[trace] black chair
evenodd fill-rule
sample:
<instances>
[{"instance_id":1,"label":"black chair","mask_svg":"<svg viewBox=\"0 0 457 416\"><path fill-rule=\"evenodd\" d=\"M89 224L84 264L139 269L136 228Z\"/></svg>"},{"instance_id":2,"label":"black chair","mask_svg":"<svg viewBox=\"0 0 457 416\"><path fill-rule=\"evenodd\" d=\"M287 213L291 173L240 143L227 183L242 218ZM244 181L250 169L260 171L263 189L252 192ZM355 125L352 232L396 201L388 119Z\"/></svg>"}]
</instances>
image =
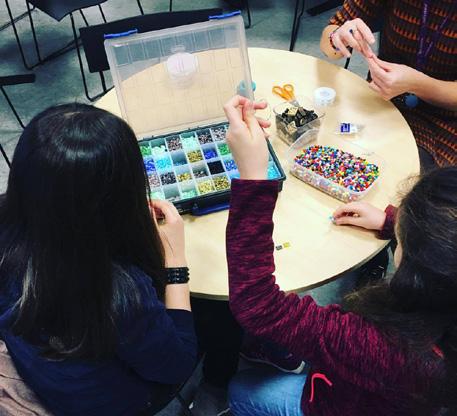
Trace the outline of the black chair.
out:
<instances>
[{"instance_id":1,"label":"black chair","mask_svg":"<svg viewBox=\"0 0 457 416\"><path fill-rule=\"evenodd\" d=\"M137 16L103 24L81 28L79 30L82 44L90 73L99 73L103 91L95 96L90 96L81 53L80 48L77 46L77 52L82 79L86 96L92 102L108 91L105 78L103 72L109 70L109 66L104 47L104 35L114 33L122 33L132 29L137 29L139 34L150 31L207 21L209 16L223 13L220 8L202 10L159 13ZM77 37L76 30L73 17L70 15L72 22L72 26L75 38Z\"/></svg>"},{"instance_id":2,"label":"black chair","mask_svg":"<svg viewBox=\"0 0 457 416\"><path fill-rule=\"evenodd\" d=\"M295 45L297 39L300 26L301 19L304 13L306 0L300 0L296 0L295 7L292 29L291 33L291 37L289 50L293 52ZM340 6L344 2L341 0L329 0L320 5L307 10L308 13L312 16L317 15L332 8ZM300 8L300 1L302 3Z\"/></svg>"},{"instance_id":3,"label":"black chair","mask_svg":"<svg viewBox=\"0 0 457 416\"><path fill-rule=\"evenodd\" d=\"M87 27L88 23L82 9L94 6L98 6L104 23L106 20L101 4L108 0L67 0L63 1L59 0L35 0L25 1L27 8L27 13L31 28L35 51L37 56L37 62L30 64L27 61L21 41L16 26L16 21L19 19L13 17L11 9L8 0L5 1L6 6L10 20L10 24L13 28L15 37L21 56L24 65L27 69L31 69L35 67L59 56L73 49L77 42L76 37L66 45L43 58L41 54L32 14L32 10L37 8L56 20L60 21L69 14L73 17L73 12L78 11L83 19Z\"/></svg>"},{"instance_id":4,"label":"black chair","mask_svg":"<svg viewBox=\"0 0 457 416\"><path fill-rule=\"evenodd\" d=\"M8 86L29 83L33 83L35 80L35 74L22 74L24 75L4 76L0 76L0 89L7 102L19 124L23 128L25 127L15 108L10 99L4 87ZM10 162L1 144L0 145L0 151L4 158L8 166L10 166Z\"/></svg>"}]
</instances>

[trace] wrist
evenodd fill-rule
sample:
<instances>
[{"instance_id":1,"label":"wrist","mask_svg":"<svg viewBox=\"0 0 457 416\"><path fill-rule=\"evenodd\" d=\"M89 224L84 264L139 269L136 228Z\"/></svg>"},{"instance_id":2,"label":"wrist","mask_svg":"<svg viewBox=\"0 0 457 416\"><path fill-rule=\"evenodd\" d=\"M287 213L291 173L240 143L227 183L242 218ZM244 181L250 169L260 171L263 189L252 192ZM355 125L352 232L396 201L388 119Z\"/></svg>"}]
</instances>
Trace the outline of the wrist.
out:
<instances>
[{"instance_id":1,"label":"wrist","mask_svg":"<svg viewBox=\"0 0 457 416\"><path fill-rule=\"evenodd\" d=\"M379 214L379 220L375 228L376 231L381 231L384 227L384 226L386 219L386 213L383 211L382 210Z\"/></svg>"},{"instance_id":2,"label":"wrist","mask_svg":"<svg viewBox=\"0 0 457 416\"><path fill-rule=\"evenodd\" d=\"M165 262L166 268L175 268L186 267L188 266L187 261L185 255L180 255L182 256L173 256L167 257Z\"/></svg>"},{"instance_id":3,"label":"wrist","mask_svg":"<svg viewBox=\"0 0 457 416\"><path fill-rule=\"evenodd\" d=\"M423 94L424 88L428 88L429 82L431 78L427 75L419 71L413 69L413 73L411 74L410 81L410 87L408 88L408 92L410 92L418 96L419 97Z\"/></svg>"}]
</instances>

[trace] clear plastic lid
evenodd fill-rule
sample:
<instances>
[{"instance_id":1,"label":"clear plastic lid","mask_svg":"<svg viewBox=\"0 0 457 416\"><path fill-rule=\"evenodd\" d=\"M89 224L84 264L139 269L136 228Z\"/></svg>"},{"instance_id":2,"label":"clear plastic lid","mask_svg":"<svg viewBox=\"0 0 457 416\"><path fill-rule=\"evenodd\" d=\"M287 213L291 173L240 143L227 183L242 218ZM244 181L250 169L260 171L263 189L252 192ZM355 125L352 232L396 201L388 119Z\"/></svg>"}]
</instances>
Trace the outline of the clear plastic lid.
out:
<instances>
[{"instance_id":1,"label":"clear plastic lid","mask_svg":"<svg viewBox=\"0 0 457 416\"><path fill-rule=\"evenodd\" d=\"M237 92L253 99L252 83L248 58L243 19L239 16L229 18L205 22L106 40L105 47L118 99L123 117L134 130L138 138L143 138L199 126L220 123L226 119L223 110L224 103Z\"/></svg>"}]
</instances>

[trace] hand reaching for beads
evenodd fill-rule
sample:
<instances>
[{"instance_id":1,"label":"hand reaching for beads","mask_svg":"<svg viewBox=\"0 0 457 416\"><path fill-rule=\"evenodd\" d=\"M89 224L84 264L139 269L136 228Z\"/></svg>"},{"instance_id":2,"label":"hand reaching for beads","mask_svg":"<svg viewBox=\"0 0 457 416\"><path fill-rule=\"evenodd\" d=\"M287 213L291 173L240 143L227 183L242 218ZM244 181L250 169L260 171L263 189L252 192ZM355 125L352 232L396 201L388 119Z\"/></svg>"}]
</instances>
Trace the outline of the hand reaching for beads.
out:
<instances>
[{"instance_id":1,"label":"hand reaching for beads","mask_svg":"<svg viewBox=\"0 0 457 416\"><path fill-rule=\"evenodd\" d=\"M333 214L334 221L336 225L352 225L364 228L370 230L382 230L385 222L386 216L385 212L365 202L352 202L339 207Z\"/></svg>"}]
</instances>

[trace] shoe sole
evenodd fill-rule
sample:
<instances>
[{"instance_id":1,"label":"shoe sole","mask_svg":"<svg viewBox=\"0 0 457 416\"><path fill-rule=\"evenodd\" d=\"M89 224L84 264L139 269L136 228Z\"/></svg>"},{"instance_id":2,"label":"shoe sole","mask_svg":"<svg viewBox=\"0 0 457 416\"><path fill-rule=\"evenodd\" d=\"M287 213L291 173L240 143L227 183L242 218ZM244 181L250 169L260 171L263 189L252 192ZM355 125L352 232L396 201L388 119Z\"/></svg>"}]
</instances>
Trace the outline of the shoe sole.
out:
<instances>
[{"instance_id":1,"label":"shoe sole","mask_svg":"<svg viewBox=\"0 0 457 416\"><path fill-rule=\"evenodd\" d=\"M300 366L293 370L288 370L273 363L269 361L267 361L260 359L252 358L247 356L241 352L240 351L240 356L246 360L251 362L263 364L267 365L272 366L283 372L287 373L300 374L302 373L306 365L303 361L301 362Z\"/></svg>"}]
</instances>

